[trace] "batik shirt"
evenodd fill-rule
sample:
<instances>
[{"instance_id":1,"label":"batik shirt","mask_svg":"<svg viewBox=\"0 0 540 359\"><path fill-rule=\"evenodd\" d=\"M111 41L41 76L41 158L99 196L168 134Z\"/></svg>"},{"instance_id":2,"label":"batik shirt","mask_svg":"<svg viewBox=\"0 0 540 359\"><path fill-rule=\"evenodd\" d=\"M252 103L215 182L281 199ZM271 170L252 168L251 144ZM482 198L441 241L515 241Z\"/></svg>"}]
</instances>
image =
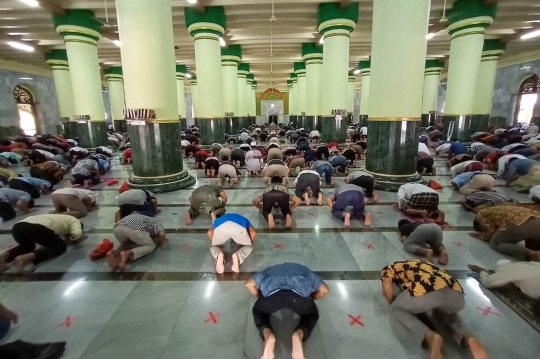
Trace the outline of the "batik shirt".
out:
<instances>
[{"instance_id":1,"label":"batik shirt","mask_svg":"<svg viewBox=\"0 0 540 359\"><path fill-rule=\"evenodd\" d=\"M505 230L508 224L512 223L518 226L522 224L531 217L540 218L540 212L519 206L494 206L482 210L476 215L476 219L482 227L485 233L484 240L489 241L498 230Z\"/></svg>"}]
</instances>

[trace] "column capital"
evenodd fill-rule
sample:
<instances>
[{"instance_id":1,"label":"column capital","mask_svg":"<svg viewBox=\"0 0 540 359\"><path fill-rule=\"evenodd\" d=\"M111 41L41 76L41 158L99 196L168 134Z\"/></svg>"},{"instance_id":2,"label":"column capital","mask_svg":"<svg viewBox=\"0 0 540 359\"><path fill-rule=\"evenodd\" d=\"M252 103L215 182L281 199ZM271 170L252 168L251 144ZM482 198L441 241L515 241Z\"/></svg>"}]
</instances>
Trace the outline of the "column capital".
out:
<instances>
[{"instance_id":1,"label":"column capital","mask_svg":"<svg viewBox=\"0 0 540 359\"><path fill-rule=\"evenodd\" d=\"M306 65L313 64L322 64L323 56L323 45L316 43L302 43L302 57L306 64Z\"/></svg>"},{"instance_id":2,"label":"column capital","mask_svg":"<svg viewBox=\"0 0 540 359\"><path fill-rule=\"evenodd\" d=\"M446 24L447 31L454 38L457 36L461 36L476 33L481 30L464 31L462 30L483 28L485 30L493 21L496 16L497 10L497 3L488 4L483 0L458 0L454 2L453 7L446 12L448 20Z\"/></svg>"},{"instance_id":3,"label":"column capital","mask_svg":"<svg viewBox=\"0 0 540 359\"><path fill-rule=\"evenodd\" d=\"M348 82L355 82L356 80L356 75L352 74L349 74L348 77Z\"/></svg>"},{"instance_id":4,"label":"column capital","mask_svg":"<svg viewBox=\"0 0 540 359\"><path fill-rule=\"evenodd\" d=\"M83 37L95 45L100 38L103 24L94 17L94 11L83 9L68 9L64 15L53 13L52 16L53 23L58 33L65 38L72 36Z\"/></svg>"},{"instance_id":5,"label":"column capital","mask_svg":"<svg viewBox=\"0 0 540 359\"><path fill-rule=\"evenodd\" d=\"M185 20L186 26L190 34L196 39L198 34L213 35L218 38L224 34L226 27L226 17L224 8L221 6L208 6L203 13L198 12L194 7L184 7Z\"/></svg>"},{"instance_id":6,"label":"column capital","mask_svg":"<svg viewBox=\"0 0 540 359\"><path fill-rule=\"evenodd\" d=\"M196 76L192 76L190 80L189 81L191 86L197 85L197 78Z\"/></svg>"},{"instance_id":7,"label":"column capital","mask_svg":"<svg viewBox=\"0 0 540 359\"><path fill-rule=\"evenodd\" d=\"M306 64L303 62L294 62L294 71L298 78L307 76L306 75Z\"/></svg>"},{"instance_id":8,"label":"column capital","mask_svg":"<svg viewBox=\"0 0 540 359\"><path fill-rule=\"evenodd\" d=\"M435 74L439 75L441 73L444 68L445 64L444 60L434 59L427 59L425 62L425 75L430 75Z\"/></svg>"},{"instance_id":9,"label":"column capital","mask_svg":"<svg viewBox=\"0 0 540 359\"><path fill-rule=\"evenodd\" d=\"M371 61L369 60L361 60L363 61L359 61L358 66L361 71L361 76L369 76L370 74Z\"/></svg>"},{"instance_id":10,"label":"column capital","mask_svg":"<svg viewBox=\"0 0 540 359\"><path fill-rule=\"evenodd\" d=\"M340 2L330 2L328 3L321 3L318 7L317 19L318 31L323 35L327 32L333 30L344 30L347 34L353 31L358 21L359 7L359 3L355 2L350 3L347 7L342 9Z\"/></svg>"},{"instance_id":11,"label":"column capital","mask_svg":"<svg viewBox=\"0 0 540 359\"><path fill-rule=\"evenodd\" d=\"M257 81L252 81L251 86L252 84L252 89L256 89L257 83Z\"/></svg>"},{"instance_id":12,"label":"column capital","mask_svg":"<svg viewBox=\"0 0 540 359\"><path fill-rule=\"evenodd\" d=\"M481 61L491 61L496 60L505 52L506 48L506 43L496 39L489 40L484 40L484 43L482 53L482 57Z\"/></svg>"},{"instance_id":13,"label":"column capital","mask_svg":"<svg viewBox=\"0 0 540 359\"><path fill-rule=\"evenodd\" d=\"M251 85L254 80L254 74L247 74L246 77L246 83L249 85Z\"/></svg>"},{"instance_id":14,"label":"column capital","mask_svg":"<svg viewBox=\"0 0 540 359\"><path fill-rule=\"evenodd\" d=\"M242 57L242 52L241 45L230 45L227 47L222 47L221 50L221 59L222 63L225 62L234 62L237 64L241 63Z\"/></svg>"},{"instance_id":15,"label":"column capital","mask_svg":"<svg viewBox=\"0 0 540 359\"><path fill-rule=\"evenodd\" d=\"M240 63L238 69L238 75L239 79L241 77L245 78L249 73L250 69L250 64L248 63Z\"/></svg>"},{"instance_id":16,"label":"column capital","mask_svg":"<svg viewBox=\"0 0 540 359\"><path fill-rule=\"evenodd\" d=\"M67 53L66 49L54 49L49 53L45 53L44 56L47 64L54 70L65 70L69 71L69 67Z\"/></svg>"},{"instance_id":17,"label":"column capital","mask_svg":"<svg viewBox=\"0 0 540 359\"><path fill-rule=\"evenodd\" d=\"M297 73L296 75L293 71L291 74L290 72L290 80L292 81L293 85L297 83L298 82L297 75Z\"/></svg>"},{"instance_id":18,"label":"column capital","mask_svg":"<svg viewBox=\"0 0 540 359\"><path fill-rule=\"evenodd\" d=\"M293 87L293 81L291 80L287 80L287 85L289 89L292 89Z\"/></svg>"},{"instance_id":19,"label":"column capital","mask_svg":"<svg viewBox=\"0 0 540 359\"><path fill-rule=\"evenodd\" d=\"M187 69L186 65L178 64L176 66L176 76L178 77L180 74L183 78L186 73L187 73Z\"/></svg>"},{"instance_id":20,"label":"column capital","mask_svg":"<svg viewBox=\"0 0 540 359\"><path fill-rule=\"evenodd\" d=\"M104 69L103 74L104 72L104 77L109 81L123 81L123 76L122 67L120 66L114 66L116 67L111 67L107 69Z\"/></svg>"}]
</instances>

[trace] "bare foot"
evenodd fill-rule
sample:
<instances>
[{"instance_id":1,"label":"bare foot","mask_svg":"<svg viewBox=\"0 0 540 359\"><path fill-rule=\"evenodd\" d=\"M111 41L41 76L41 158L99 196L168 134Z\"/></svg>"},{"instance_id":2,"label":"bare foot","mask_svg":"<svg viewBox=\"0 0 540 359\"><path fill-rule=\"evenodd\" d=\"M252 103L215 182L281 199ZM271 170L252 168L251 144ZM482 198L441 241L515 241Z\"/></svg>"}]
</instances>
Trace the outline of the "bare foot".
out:
<instances>
[{"instance_id":1,"label":"bare foot","mask_svg":"<svg viewBox=\"0 0 540 359\"><path fill-rule=\"evenodd\" d=\"M430 331L429 331L425 333L425 338L427 342L430 349L430 354L429 359L442 359L442 353L441 353L443 342L443 338L438 334L434 332Z\"/></svg>"},{"instance_id":2,"label":"bare foot","mask_svg":"<svg viewBox=\"0 0 540 359\"><path fill-rule=\"evenodd\" d=\"M73 188L74 185L72 181L68 181L67 184L68 187Z\"/></svg>"},{"instance_id":3,"label":"bare foot","mask_svg":"<svg viewBox=\"0 0 540 359\"><path fill-rule=\"evenodd\" d=\"M90 187L91 182L90 180L86 180L85 179L83 188L85 189L89 189Z\"/></svg>"},{"instance_id":4,"label":"bare foot","mask_svg":"<svg viewBox=\"0 0 540 359\"><path fill-rule=\"evenodd\" d=\"M351 217L350 213L345 213L344 218L344 227L350 227L350 217Z\"/></svg>"},{"instance_id":5,"label":"bare foot","mask_svg":"<svg viewBox=\"0 0 540 359\"><path fill-rule=\"evenodd\" d=\"M471 352L473 355L474 359L490 359L490 358L489 354L485 351L485 349L482 345L475 337L472 336L468 338L468 342Z\"/></svg>"},{"instance_id":6,"label":"bare foot","mask_svg":"<svg viewBox=\"0 0 540 359\"><path fill-rule=\"evenodd\" d=\"M129 252L132 252L130 251L124 251L120 252L120 259L117 264L118 268L121 270L125 270L126 268L126 264L130 258L131 257Z\"/></svg>"},{"instance_id":7,"label":"bare foot","mask_svg":"<svg viewBox=\"0 0 540 359\"><path fill-rule=\"evenodd\" d=\"M305 359L303 351L302 341L303 339L303 334L302 330L298 329L294 333L292 337L292 359Z\"/></svg>"},{"instance_id":8,"label":"bare foot","mask_svg":"<svg viewBox=\"0 0 540 359\"><path fill-rule=\"evenodd\" d=\"M449 258L448 254L446 250L444 250L440 253L440 257L438 261L439 264L444 265L448 264Z\"/></svg>"},{"instance_id":9,"label":"bare foot","mask_svg":"<svg viewBox=\"0 0 540 359\"><path fill-rule=\"evenodd\" d=\"M287 229L291 229L292 227L292 219L291 215L287 215L286 218L286 227Z\"/></svg>"},{"instance_id":10,"label":"bare foot","mask_svg":"<svg viewBox=\"0 0 540 359\"><path fill-rule=\"evenodd\" d=\"M434 254L433 250L430 249L426 251L426 260L429 262L433 263L433 258Z\"/></svg>"},{"instance_id":11,"label":"bare foot","mask_svg":"<svg viewBox=\"0 0 540 359\"><path fill-rule=\"evenodd\" d=\"M185 217L185 221L186 225L188 225L192 224L192 219L190 214L188 213L190 212L186 212Z\"/></svg>"},{"instance_id":12,"label":"bare foot","mask_svg":"<svg viewBox=\"0 0 540 359\"><path fill-rule=\"evenodd\" d=\"M6 252L5 252L0 255L0 272L3 272L7 270L8 268L8 266L6 262L8 258L9 254Z\"/></svg>"},{"instance_id":13,"label":"bare foot","mask_svg":"<svg viewBox=\"0 0 540 359\"><path fill-rule=\"evenodd\" d=\"M27 254L16 257L14 260L15 270L15 272L19 274L23 274L28 273L25 269L26 264L33 259L27 259L28 254ZM33 257L33 252L32 255Z\"/></svg>"},{"instance_id":14,"label":"bare foot","mask_svg":"<svg viewBox=\"0 0 540 359\"><path fill-rule=\"evenodd\" d=\"M372 217L370 213L366 211L365 216L364 222L365 226L370 226L372 221Z\"/></svg>"},{"instance_id":15,"label":"bare foot","mask_svg":"<svg viewBox=\"0 0 540 359\"><path fill-rule=\"evenodd\" d=\"M335 184L335 178L332 176L330 185L333 187Z\"/></svg>"},{"instance_id":16,"label":"bare foot","mask_svg":"<svg viewBox=\"0 0 540 359\"><path fill-rule=\"evenodd\" d=\"M422 217L424 222L427 222L428 220L428 212L426 210L422 210Z\"/></svg>"},{"instance_id":17,"label":"bare foot","mask_svg":"<svg viewBox=\"0 0 540 359\"><path fill-rule=\"evenodd\" d=\"M268 217L268 225L269 229L273 229L275 228L275 224L273 214L269 214Z\"/></svg>"},{"instance_id":18,"label":"bare foot","mask_svg":"<svg viewBox=\"0 0 540 359\"><path fill-rule=\"evenodd\" d=\"M217 186L220 187L222 186L222 180L220 179L218 179ZM211 177L213 177L212 175Z\"/></svg>"},{"instance_id":19,"label":"bare foot","mask_svg":"<svg viewBox=\"0 0 540 359\"><path fill-rule=\"evenodd\" d=\"M311 202L310 198L308 197L310 196L305 196L305 201L307 206L310 206Z\"/></svg>"},{"instance_id":20,"label":"bare foot","mask_svg":"<svg viewBox=\"0 0 540 359\"><path fill-rule=\"evenodd\" d=\"M108 252L106 256L107 262L110 268L116 268L118 265L119 258L118 257L118 253L114 250L112 250Z\"/></svg>"},{"instance_id":21,"label":"bare foot","mask_svg":"<svg viewBox=\"0 0 540 359\"><path fill-rule=\"evenodd\" d=\"M275 336L271 330L267 328L265 328L263 332L265 344L263 355L260 359L274 359L274 351L276 339Z\"/></svg>"},{"instance_id":22,"label":"bare foot","mask_svg":"<svg viewBox=\"0 0 540 359\"><path fill-rule=\"evenodd\" d=\"M218 274L222 274L224 271L224 255L221 251L221 253L219 253L216 259L216 271Z\"/></svg>"},{"instance_id":23,"label":"bare foot","mask_svg":"<svg viewBox=\"0 0 540 359\"><path fill-rule=\"evenodd\" d=\"M322 198L320 198L317 200L317 204L320 206L322 206L323 202Z\"/></svg>"},{"instance_id":24,"label":"bare foot","mask_svg":"<svg viewBox=\"0 0 540 359\"><path fill-rule=\"evenodd\" d=\"M239 265L239 259L237 253L233 253L231 257L232 257L232 264L231 269L234 273L238 273L240 272Z\"/></svg>"},{"instance_id":25,"label":"bare foot","mask_svg":"<svg viewBox=\"0 0 540 359\"><path fill-rule=\"evenodd\" d=\"M443 211L439 211L439 213L438 217L436 221L437 224L444 224L445 222L445 213Z\"/></svg>"}]
</instances>

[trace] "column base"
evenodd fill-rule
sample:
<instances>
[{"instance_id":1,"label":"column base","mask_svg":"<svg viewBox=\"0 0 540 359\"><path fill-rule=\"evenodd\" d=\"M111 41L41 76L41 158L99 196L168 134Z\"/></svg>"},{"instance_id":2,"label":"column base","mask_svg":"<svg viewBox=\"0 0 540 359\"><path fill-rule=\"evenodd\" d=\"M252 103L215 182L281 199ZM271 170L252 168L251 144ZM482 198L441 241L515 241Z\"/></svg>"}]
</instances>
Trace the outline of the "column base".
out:
<instances>
[{"instance_id":1,"label":"column base","mask_svg":"<svg viewBox=\"0 0 540 359\"><path fill-rule=\"evenodd\" d=\"M294 125L296 128L300 128L298 126L298 116L296 115L289 115L289 123Z\"/></svg>"},{"instance_id":2,"label":"column base","mask_svg":"<svg viewBox=\"0 0 540 359\"><path fill-rule=\"evenodd\" d=\"M187 118L179 118L179 127L181 131L185 131L187 128Z\"/></svg>"},{"instance_id":3,"label":"column base","mask_svg":"<svg viewBox=\"0 0 540 359\"><path fill-rule=\"evenodd\" d=\"M426 182L421 175L417 173L405 176L400 176L384 175L370 172L369 170L364 170L367 172L372 174L377 185L375 189L378 190L392 192L397 192L401 186L407 183L415 183L426 184Z\"/></svg>"},{"instance_id":4,"label":"column base","mask_svg":"<svg viewBox=\"0 0 540 359\"><path fill-rule=\"evenodd\" d=\"M359 123L360 127L363 127L368 125L368 115L359 115Z\"/></svg>"},{"instance_id":5,"label":"column base","mask_svg":"<svg viewBox=\"0 0 540 359\"><path fill-rule=\"evenodd\" d=\"M127 132L127 123L125 119L121 119L117 120L113 120L113 126L115 131L120 132Z\"/></svg>"},{"instance_id":6,"label":"column base","mask_svg":"<svg viewBox=\"0 0 540 359\"><path fill-rule=\"evenodd\" d=\"M79 146L86 148L95 148L99 146L109 146L108 140L107 125L105 121L94 121L96 122L77 123L78 132L80 141L79 142Z\"/></svg>"},{"instance_id":7,"label":"column base","mask_svg":"<svg viewBox=\"0 0 540 359\"><path fill-rule=\"evenodd\" d=\"M334 116L320 116L321 128L321 139L323 143L337 142L340 143L346 143L347 133L347 129L349 124L349 120L348 116L344 116L341 120L336 120Z\"/></svg>"},{"instance_id":8,"label":"column base","mask_svg":"<svg viewBox=\"0 0 540 359\"><path fill-rule=\"evenodd\" d=\"M249 118L246 116L240 116L238 117L234 117L238 122L236 126L236 131L232 133L232 134L236 135L240 133L241 129L246 128L246 129L248 128ZM234 125L233 128L234 130Z\"/></svg>"},{"instance_id":9,"label":"column base","mask_svg":"<svg viewBox=\"0 0 540 359\"><path fill-rule=\"evenodd\" d=\"M304 127L308 133L313 130L318 130L320 133L321 129L321 116L320 116L314 115L316 116L305 116L303 121L304 123Z\"/></svg>"},{"instance_id":10,"label":"column base","mask_svg":"<svg viewBox=\"0 0 540 359\"><path fill-rule=\"evenodd\" d=\"M210 145L214 143L224 143L225 139L224 138L226 122L225 118L199 118L195 120L197 120L201 135L201 144L206 145Z\"/></svg>"},{"instance_id":11,"label":"column base","mask_svg":"<svg viewBox=\"0 0 540 359\"><path fill-rule=\"evenodd\" d=\"M79 134L78 123L73 121L66 121L68 122L63 122L63 128L64 138L68 139L72 139L76 137L79 137Z\"/></svg>"},{"instance_id":12,"label":"column base","mask_svg":"<svg viewBox=\"0 0 540 359\"><path fill-rule=\"evenodd\" d=\"M490 117L489 120L489 126L493 126L497 129L498 128L505 128L506 126L506 118L504 117Z\"/></svg>"},{"instance_id":13,"label":"column base","mask_svg":"<svg viewBox=\"0 0 540 359\"><path fill-rule=\"evenodd\" d=\"M446 116L443 117L443 140L457 138L458 141L463 142L472 142L471 136L476 132L486 131L489 123L489 115L460 115Z\"/></svg>"},{"instance_id":14,"label":"column base","mask_svg":"<svg viewBox=\"0 0 540 359\"><path fill-rule=\"evenodd\" d=\"M188 174L188 172L183 170L182 153L179 139L180 135L180 129L178 121L170 121L170 123L152 123L144 125L128 125L128 130L131 140L130 144L133 152L133 172L128 181L131 188L145 189L158 193L172 191L190 186L195 183L195 179Z\"/></svg>"}]
</instances>

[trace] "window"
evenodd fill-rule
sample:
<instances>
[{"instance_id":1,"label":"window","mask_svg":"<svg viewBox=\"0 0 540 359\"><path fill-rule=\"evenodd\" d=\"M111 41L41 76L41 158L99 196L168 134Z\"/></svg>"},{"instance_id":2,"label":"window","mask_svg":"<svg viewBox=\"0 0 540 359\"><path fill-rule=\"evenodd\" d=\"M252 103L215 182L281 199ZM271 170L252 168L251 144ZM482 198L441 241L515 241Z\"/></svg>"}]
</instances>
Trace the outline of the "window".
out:
<instances>
[{"instance_id":1,"label":"window","mask_svg":"<svg viewBox=\"0 0 540 359\"><path fill-rule=\"evenodd\" d=\"M533 116L533 110L535 106L536 102L538 98L538 88L540 80L537 74L533 74L522 82L519 89L518 98L515 111L514 118L514 125L517 125L517 123L523 123L527 125L529 124Z\"/></svg>"}]
</instances>

